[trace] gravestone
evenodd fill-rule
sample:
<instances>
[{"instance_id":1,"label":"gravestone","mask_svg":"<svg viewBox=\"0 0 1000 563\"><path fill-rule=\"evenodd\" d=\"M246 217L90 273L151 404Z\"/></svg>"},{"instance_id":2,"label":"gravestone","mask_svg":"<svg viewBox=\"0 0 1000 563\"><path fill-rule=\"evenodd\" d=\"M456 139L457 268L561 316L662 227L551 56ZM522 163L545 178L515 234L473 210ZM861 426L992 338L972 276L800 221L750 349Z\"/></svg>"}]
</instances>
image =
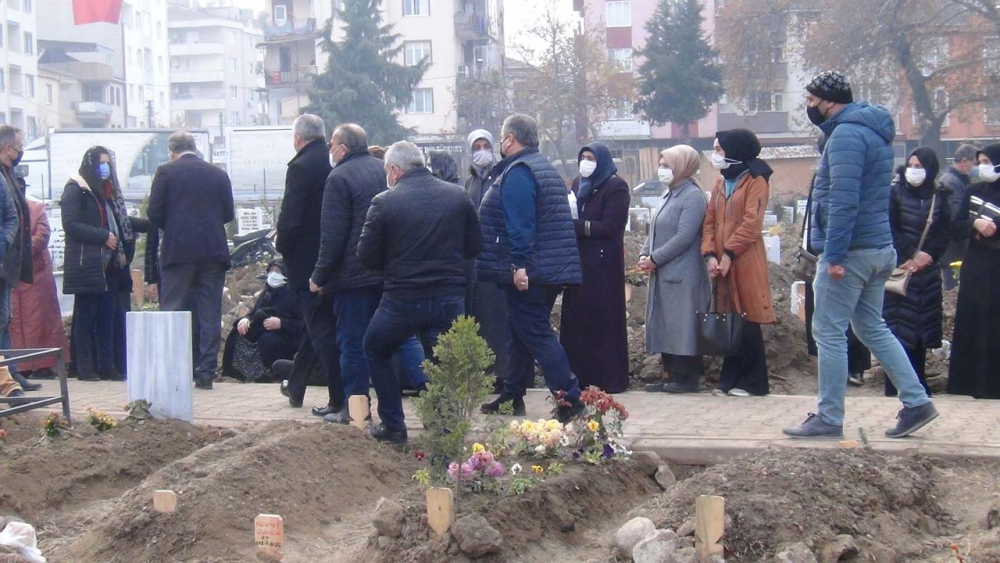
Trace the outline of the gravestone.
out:
<instances>
[{"instance_id":1,"label":"gravestone","mask_svg":"<svg viewBox=\"0 0 1000 563\"><path fill-rule=\"evenodd\" d=\"M777 264L781 264L780 236L765 235L763 238L765 244L766 256L768 261Z\"/></svg>"},{"instance_id":2,"label":"gravestone","mask_svg":"<svg viewBox=\"0 0 1000 563\"><path fill-rule=\"evenodd\" d=\"M285 538L283 519L280 515L260 514L255 519L254 523L255 543L258 554L262 555L265 560L279 561L283 558L282 549Z\"/></svg>"},{"instance_id":3,"label":"gravestone","mask_svg":"<svg viewBox=\"0 0 1000 563\"><path fill-rule=\"evenodd\" d=\"M161 513L172 513L176 511L176 493L171 490L154 490L153 502L154 510Z\"/></svg>"},{"instance_id":4,"label":"gravestone","mask_svg":"<svg viewBox=\"0 0 1000 563\"><path fill-rule=\"evenodd\" d=\"M192 329L190 312L128 312L127 317L127 344L128 402L144 399L151 403L150 413L157 418L173 418L191 422L193 418L193 400Z\"/></svg>"}]
</instances>

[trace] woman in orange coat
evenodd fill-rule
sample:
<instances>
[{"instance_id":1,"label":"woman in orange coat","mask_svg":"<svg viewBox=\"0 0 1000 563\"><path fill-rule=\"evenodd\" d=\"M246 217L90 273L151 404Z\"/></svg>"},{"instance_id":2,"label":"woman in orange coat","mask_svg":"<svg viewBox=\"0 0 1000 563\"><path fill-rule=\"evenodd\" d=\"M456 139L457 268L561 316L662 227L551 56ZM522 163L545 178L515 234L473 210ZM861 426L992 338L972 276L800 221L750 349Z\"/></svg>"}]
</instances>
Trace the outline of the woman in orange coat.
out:
<instances>
[{"instance_id":1,"label":"woman in orange coat","mask_svg":"<svg viewBox=\"0 0 1000 563\"><path fill-rule=\"evenodd\" d=\"M28 204L29 208L34 275L34 284L21 283L12 292L13 319L10 326L12 341L15 349L30 348L63 348L64 359L68 359L68 346L61 315L52 262L48 246L51 231L45 211L45 204L29 199ZM52 369L56 363L56 358L42 358L18 363L20 373L39 379L53 377Z\"/></svg>"},{"instance_id":2,"label":"woman in orange coat","mask_svg":"<svg viewBox=\"0 0 1000 563\"><path fill-rule=\"evenodd\" d=\"M720 312L737 311L744 319L742 350L740 355L725 358L717 392L735 396L766 395L769 391L767 365L761 325L776 323L769 284L766 254L761 231L769 197L769 179L773 170L759 157L761 146L754 133L744 129L717 132L711 163L723 174L714 187L704 223L701 249L706 261L708 272L713 282L717 306Z\"/></svg>"}]
</instances>

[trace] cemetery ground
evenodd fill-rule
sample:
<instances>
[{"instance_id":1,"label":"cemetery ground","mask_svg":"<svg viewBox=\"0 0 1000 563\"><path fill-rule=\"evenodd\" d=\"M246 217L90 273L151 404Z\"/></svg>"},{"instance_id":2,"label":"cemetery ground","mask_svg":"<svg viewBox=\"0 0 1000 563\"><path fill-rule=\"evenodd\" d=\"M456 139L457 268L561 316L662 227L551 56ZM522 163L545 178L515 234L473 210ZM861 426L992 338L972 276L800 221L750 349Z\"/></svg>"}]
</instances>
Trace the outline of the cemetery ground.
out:
<instances>
[{"instance_id":1,"label":"cemetery ground","mask_svg":"<svg viewBox=\"0 0 1000 563\"><path fill-rule=\"evenodd\" d=\"M1000 440L991 403L950 397L938 399L942 419L912 438L895 442L881 437L897 405L891 398L851 396L844 436L860 447L845 450L836 443L800 443L782 439L779 431L813 406L813 396L776 396L747 400L712 396L670 397L633 392L617 396L631 415L624 425L625 442L633 457L596 464L568 463L561 475L551 475L552 460L522 460L525 472L535 463L546 470L523 495L485 491L460 495L453 531L436 540L429 528L423 490L412 477L425 464L416 445L402 451L377 444L357 428L322 423L303 409L289 409L273 385L217 384L215 391L195 394L195 424L166 420L135 421L125 418L123 382L71 383L75 426L58 437L40 438L42 413L0 420L6 435L0 460L0 515L23 520L37 527L40 549L49 561L81 563L168 562L214 563L255 561L254 519L259 513L282 515L285 529L284 562L422 562L470 560L464 549L490 549L479 561L628 562L631 554L621 549L619 529L635 517L649 518L653 526L678 533L672 561L693 561L692 517L700 494L724 497L726 562L813 561L802 555L800 543L820 561L954 562L956 548L966 562L1000 561ZM152 494L159 489L176 492L176 513L154 512ZM118 418L118 426L101 433L86 420L88 407ZM529 419L544 418L551 407L542 391L531 391L528 402ZM410 400L405 401L413 440L422 430ZM497 531L497 538L472 537L461 527ZM469 440L484 440L482 432L473 431ZM306 400L322 395L311 389Z\"/></svg>"}]
</instances>

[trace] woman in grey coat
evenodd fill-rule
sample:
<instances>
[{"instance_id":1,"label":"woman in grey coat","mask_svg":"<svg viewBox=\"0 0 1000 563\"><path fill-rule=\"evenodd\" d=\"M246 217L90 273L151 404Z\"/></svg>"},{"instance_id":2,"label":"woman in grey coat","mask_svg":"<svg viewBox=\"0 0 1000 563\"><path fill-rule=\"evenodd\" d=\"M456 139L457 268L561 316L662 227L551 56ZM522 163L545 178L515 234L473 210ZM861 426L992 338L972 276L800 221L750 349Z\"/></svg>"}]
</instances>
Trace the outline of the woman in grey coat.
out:
<instances>
[{"instance_id":1,"label":"woman in grey coat","mask_svg":"<svg viewBox=\"0 0 1000 563\"><path fill-rule=\"evenodd\" d=\"M661 353L664 373L671 379L647 385L646 390L652 392L683 393L698 392L703 368L701 355L698 349L697 314L709 302L710 286L700 249L703 222L707 205L704 193L694 176L699 170L699 156L696 150L686 145L677 145L660 153L658 179L668 187L652 217L650 231L640 255L639 268L650 274L645 327L647 353Z\"/></svg>"}]
</instances>

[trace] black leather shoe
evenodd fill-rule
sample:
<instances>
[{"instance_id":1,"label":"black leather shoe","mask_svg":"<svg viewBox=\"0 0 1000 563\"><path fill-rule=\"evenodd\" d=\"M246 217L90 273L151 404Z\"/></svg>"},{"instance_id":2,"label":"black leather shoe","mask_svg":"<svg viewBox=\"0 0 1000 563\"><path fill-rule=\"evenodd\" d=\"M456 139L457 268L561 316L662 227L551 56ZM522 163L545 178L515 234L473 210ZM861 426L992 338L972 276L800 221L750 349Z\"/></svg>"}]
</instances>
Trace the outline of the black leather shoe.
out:
<instances>
[{"instance_id":1,"label":"black leather shoe","mask_svg":"<svg viewBox=\"0 0 1000 563\"><path fill-rule=\"evenodd\" d=\"M8 398L16 400L12 400L1 408L11 408L21 406L28 403L32 402L32 399L24 397L23 391L18 390L13 390L8 396Z\"/></svg>"},{"instance_id":2,"label":"black leather shoe","mask_svg":"<svg viewBox=\"0 0 1000 563\"><path fill-rule=\"evenodd\" d=\"M379 425L372 427L370 431L371 436L378 441L399 446L404 446L407 442L407 434L406 430L398 431L389 430L384 424L379 424Z\"/></svg>"},{"instance_id":3,"label":"black leather shoe","mask_svg":"<svg viewBox=\"0 0 1000 563\"><path fill-rule=\"evenodd\" d=\"M481 412L485 414L499 414L501 407L504 403L511 402L513 406L513 416L526 416L526 409L523 397L513 397L502 394L492 402L481 405Z\"/></svg>"},{"instance_id":4,"label":"black leather shoe","mask_svg":"<svg viewBox=\"0 0 1000 563\"><path fill-rule=\"evenodd\" d=\"M195 380L195 384L196 388L206 390L213 390L213 382L211 378L206 378L202 379L200 378Z\"/></svg>"},{"instance_id":5,"label":"black leather shoe","mask_svg":"<svg viewBox=\"0 0 1000 563\"><path fill-rule=\"evenodd\" d=\"M100 381L100 378L94 373L90 373L88 374L79 374L77 378L80 381Z\"/></svg>"},{"instance_id":6,"label":"black leather shoe","mask_svg":"<svg viewBox=\"0 0 1000 563\"><path fill-rule=\"evenodd\" d=\"M321 417L338 412L343 410L343 405L339 406L331 404L324 406L319 406L313 407L311 412L314 416Z\"/></svg>"},{"instance_id":7,"label":"black leather shoe","mask_svg":"<svg viewBox=\"0 0 1000 563\"><path fill-rule=\"evenodd\" d=\"M585 407L581 402L577 402L572 405L558 408L556 414L556 418L561 424L566 424L578 417L583 413Z\"/></svg>"},{"instance_id":8,"label":"black leather shoe","mask_svg":"<svg viewBox=\"0 0 1000 563\"><path fill-rule=\"evenodd\" d=\"M125 379L114 367L106 369L100 370L99 375L100 380L116 381L124 381Z\"/></svg>"},{"instance_id":9,"label":"black leather shoe","mask_svg":"<svg viewBox=\"0 0 1000 563\"><path fill-rule=\"evenodd\" d=\"M21 386L24 391L36 391L41 389L42 385L39 383L33 383L28 380L23 376L17 373L12 373L12 378Z\"/></svg>"}]
</instances>

